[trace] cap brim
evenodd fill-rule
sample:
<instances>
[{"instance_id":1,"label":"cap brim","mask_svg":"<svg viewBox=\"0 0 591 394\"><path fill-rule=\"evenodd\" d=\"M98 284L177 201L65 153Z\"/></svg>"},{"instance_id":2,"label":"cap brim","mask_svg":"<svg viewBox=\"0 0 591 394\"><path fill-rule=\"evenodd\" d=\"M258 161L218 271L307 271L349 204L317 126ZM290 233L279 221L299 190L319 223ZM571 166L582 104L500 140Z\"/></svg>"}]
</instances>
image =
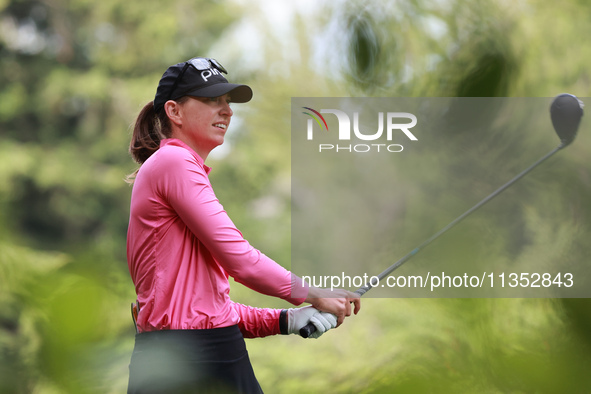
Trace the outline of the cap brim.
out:
<instances>
[{"instance_id":1,"label":"cap brim","mask_svg":"<svg viewBox=\"0 0 591 394\"><path fill-rule=\"evenodd\" d=\"M229 83L219 83L217 84L194 90L187 93L184 95L199 97L218 97L228 93L230 93L231 102L240 103L245 103L251 100L253 96L253 91L249 86Z\"/></svg>"}]
</instances>

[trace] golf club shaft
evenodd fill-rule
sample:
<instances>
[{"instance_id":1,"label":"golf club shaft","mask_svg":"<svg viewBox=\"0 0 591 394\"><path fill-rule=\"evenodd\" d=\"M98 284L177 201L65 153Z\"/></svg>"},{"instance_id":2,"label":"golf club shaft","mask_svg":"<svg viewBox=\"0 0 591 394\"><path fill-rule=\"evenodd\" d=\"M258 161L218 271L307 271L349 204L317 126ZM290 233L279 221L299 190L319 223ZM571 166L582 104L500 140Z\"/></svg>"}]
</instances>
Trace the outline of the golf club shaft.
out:
<instances>
[{"instance_id":1,"label":"golf club shaft","mask_svg":"<svg viewBox=\"0 0 591 394\"><path fill-rule=\"evenodd\" d=\"M563 148L562 144L554 149L539 160L493 192L471 208L455 219L417 247L378 275L380 281L407 261L425 247L453 227L472 213L494 198L546 160ZM366 284L355 292L361 296L372 288L370 284Z\"/></svg>"},{"instance_id":2,"label":"golf club shaft","mask_svg":"<svg viewBox=\"0 0 591 394\"><path fill-rule=\"evenodd\" d=\"M461 221L512 185L550 157L563 148L566 144L562 143L560 145L513 178L455 219L428 239L378 275L377 274L378 282L387 276L406 262L421 250ZM314 325L310 323L300 330L300 335L305 338L309 337L316 329ZM367 283L363 286L354 292L362 296L378 283L372 285Z\"/></svg>"}]
</instances>

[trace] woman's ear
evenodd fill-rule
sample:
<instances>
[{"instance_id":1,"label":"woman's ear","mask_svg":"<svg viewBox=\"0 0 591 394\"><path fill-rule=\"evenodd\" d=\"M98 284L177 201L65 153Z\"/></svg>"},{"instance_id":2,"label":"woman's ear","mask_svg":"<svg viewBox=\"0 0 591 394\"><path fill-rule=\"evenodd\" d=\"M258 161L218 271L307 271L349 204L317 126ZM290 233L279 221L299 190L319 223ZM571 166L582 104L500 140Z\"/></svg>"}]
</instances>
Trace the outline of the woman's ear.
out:
<instances>
[{"instance_id":1,"label":"woman's ear","mask_svg":"<svg viewBox=\"0 0 591 394\"><path fill-rule=\"evenodd\" d=\"M164 104L164 108L168 117L173 124L179 127L182 125L182 119L181 112L182 114L181 106L177 101L169 100Z\"/></svg>"}]
</instances>

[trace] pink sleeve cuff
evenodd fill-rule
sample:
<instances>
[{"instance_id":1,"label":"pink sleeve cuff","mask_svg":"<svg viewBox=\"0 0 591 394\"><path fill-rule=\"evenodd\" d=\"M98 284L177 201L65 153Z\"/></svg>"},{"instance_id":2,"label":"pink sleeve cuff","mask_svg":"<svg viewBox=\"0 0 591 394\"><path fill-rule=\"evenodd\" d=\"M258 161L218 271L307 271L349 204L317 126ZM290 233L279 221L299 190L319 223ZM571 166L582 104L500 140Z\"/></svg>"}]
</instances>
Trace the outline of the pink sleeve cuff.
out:
<instances>
[{"instance_id":1,"label":"pink sleeve cuff","mask_svg":"<svg viewBox=\"0 0 591 394\"><path fill-rule=\"evenodd\" d=\"M282 309L258 308L254 307L232 302L233 307L240 317L238 325L242 333L245 338L254 338L280 334L281 333L279 321Z\"/></svg>"}]
</instances>

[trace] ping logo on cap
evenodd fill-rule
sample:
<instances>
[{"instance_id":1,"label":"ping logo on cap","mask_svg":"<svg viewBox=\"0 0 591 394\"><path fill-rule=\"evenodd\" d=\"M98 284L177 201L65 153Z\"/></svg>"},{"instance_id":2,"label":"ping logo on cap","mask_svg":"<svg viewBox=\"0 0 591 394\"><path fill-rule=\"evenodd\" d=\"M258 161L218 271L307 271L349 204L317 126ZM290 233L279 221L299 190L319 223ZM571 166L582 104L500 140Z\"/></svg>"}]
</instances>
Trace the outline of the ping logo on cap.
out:
<instances>
[{"instance_id":1,"label":"ping logo on cap","mask_svg":"<svg viewBox=\"0 0 591 394\"><path fill-rule=\"evenodd\" d=\"M214 68L210 68L206 70L204 70L201 72L201 76L205 83L206 82L207 82L209 78L213 75L221 75L220 71Z\"/></svg>"}]
</instances>

